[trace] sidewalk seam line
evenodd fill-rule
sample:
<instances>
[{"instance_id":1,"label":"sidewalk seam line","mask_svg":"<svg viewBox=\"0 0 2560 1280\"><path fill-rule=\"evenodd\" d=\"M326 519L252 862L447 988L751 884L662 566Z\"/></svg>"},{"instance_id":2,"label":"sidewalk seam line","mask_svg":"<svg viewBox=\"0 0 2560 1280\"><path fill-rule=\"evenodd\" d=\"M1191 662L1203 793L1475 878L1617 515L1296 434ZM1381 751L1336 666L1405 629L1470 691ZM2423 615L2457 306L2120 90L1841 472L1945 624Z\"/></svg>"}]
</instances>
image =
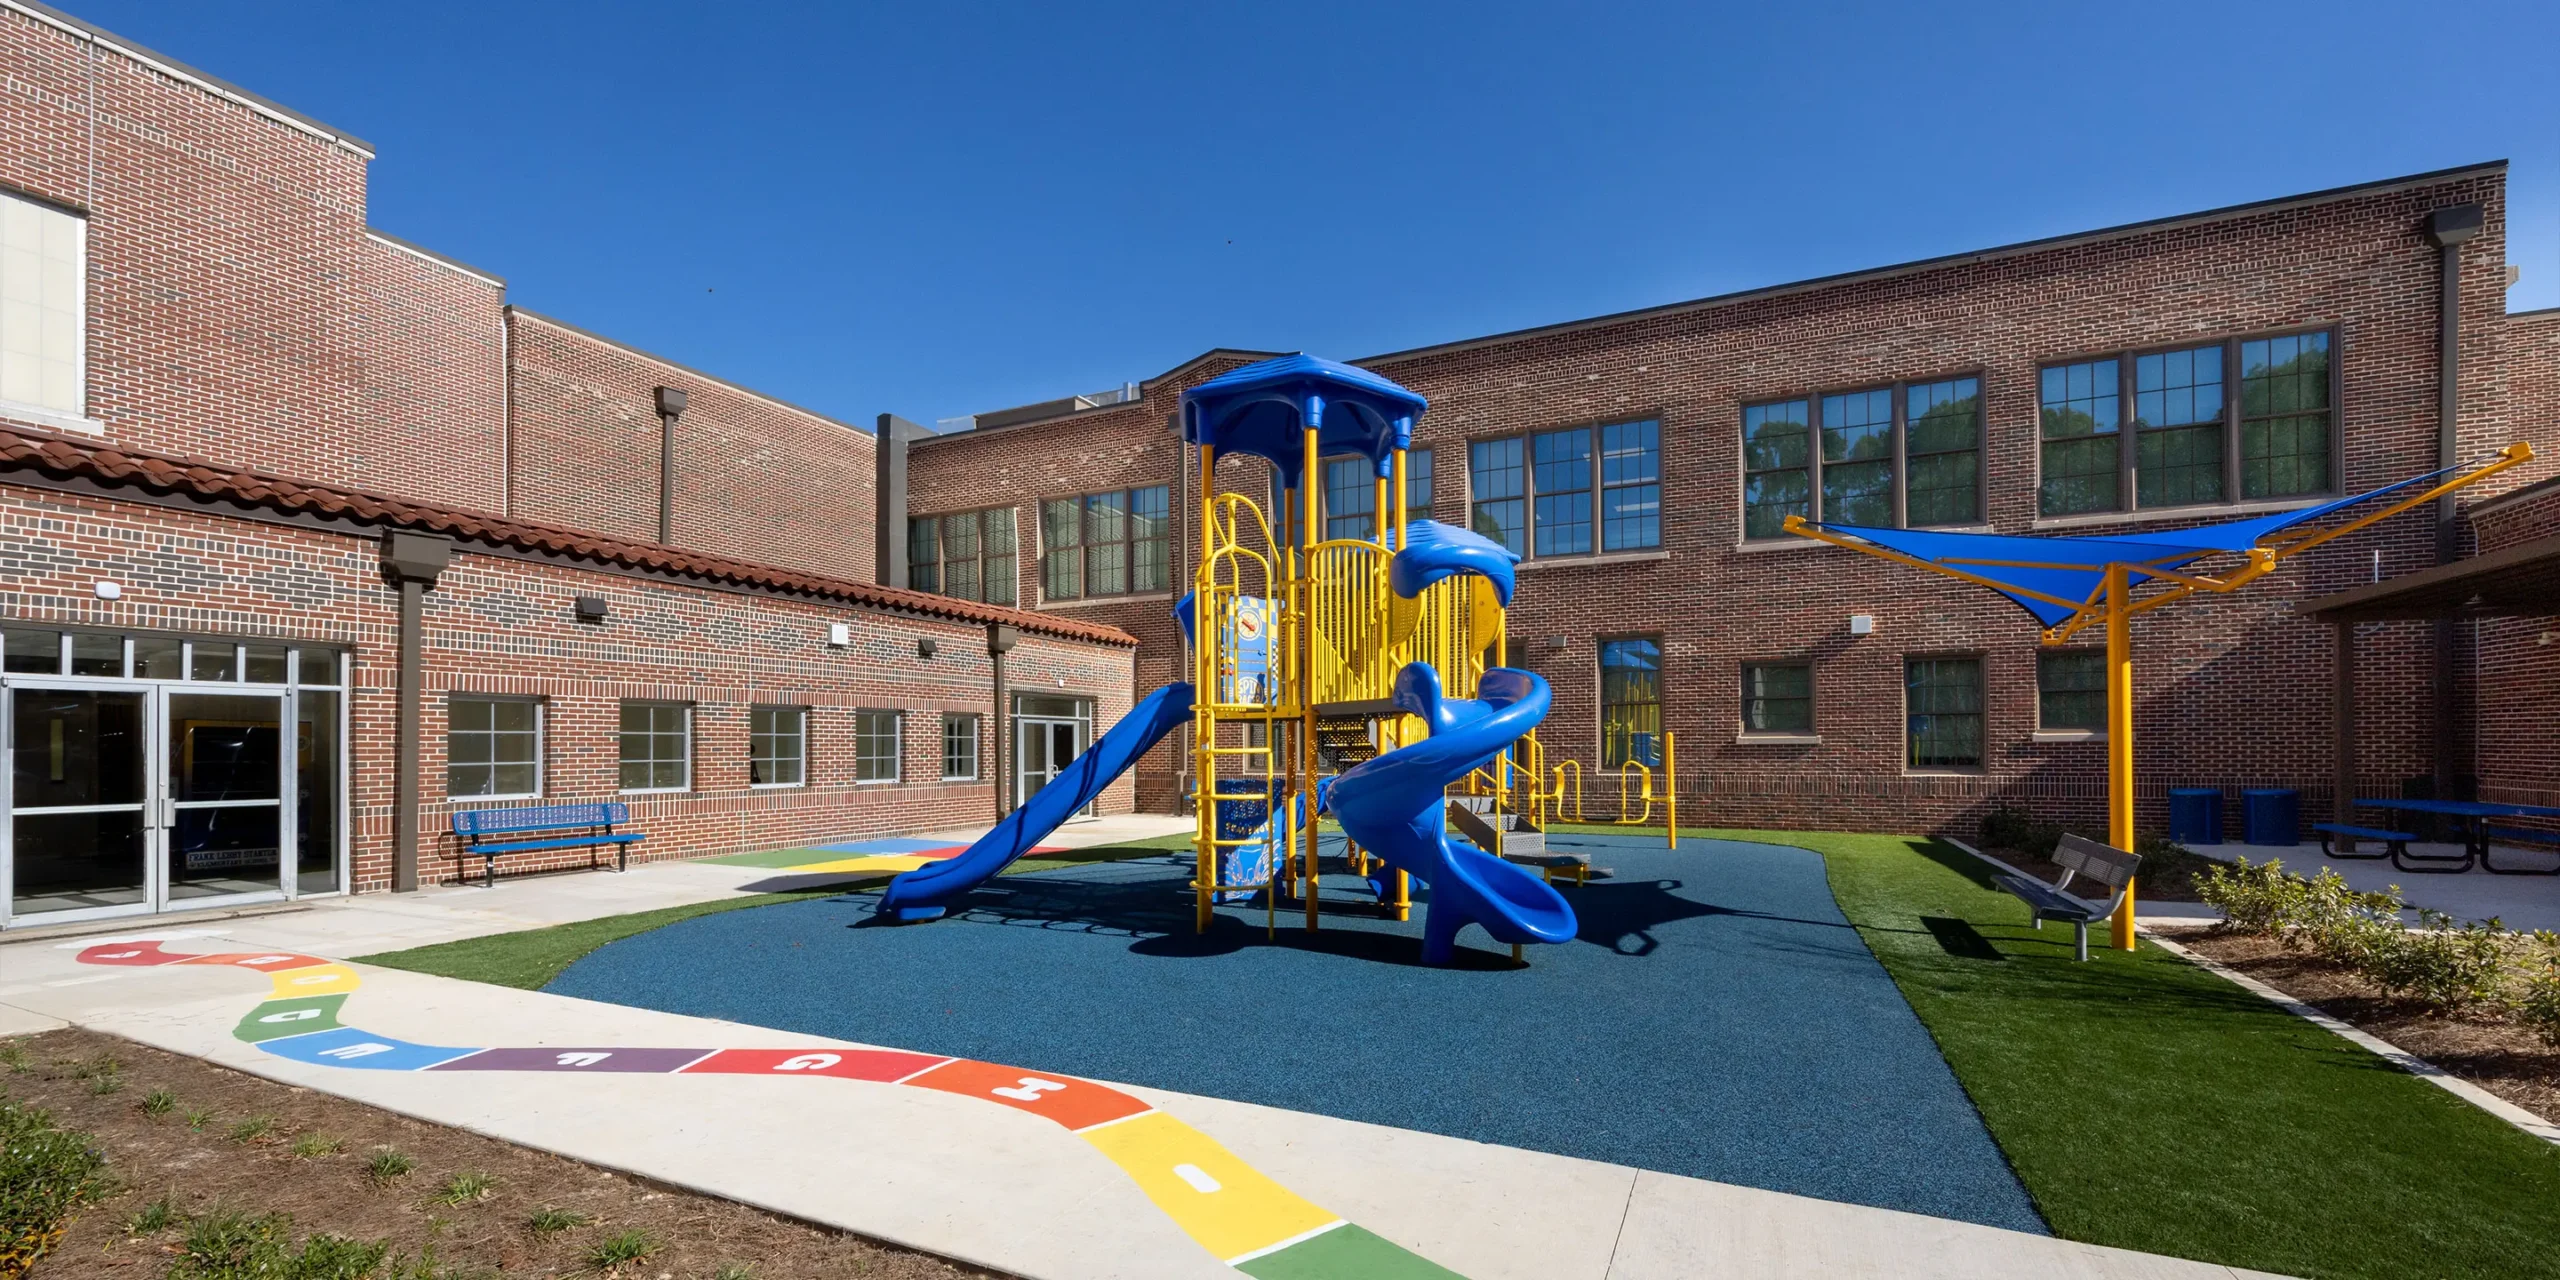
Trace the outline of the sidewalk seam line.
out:
<instances>
[{"instance_id":1,"label":"sidewalk seam line","mask_svg":"<svg viewBox=\"0 0 2560 1280\"><path fill-rule=\"evenodd\" d=\"M1350 1225L1347 1219L1337 1216L1330 1222L1257 1249L1248 1251L1223 1260L1230 1267L1238 1266L1242 1263L1270 1255L1343 1227Z\"/></svg>"},{"instance_id":2,"label":"sidewalk seam line","mask_svg":"<svg viewBox=\"0 0 2560 1280\"><path fill-rule=\"evenodd\" d=\"M928 1073L961 1060L954 1057L948 1057L931 1064L888 1083L903 1085L911 1082Z\"/></svg>"},{"instance_id":3,"label":"sidewalk seam line","mask_svg":"<svg viewBox=\"0 0 2560 1280\"><path fill-rule=\"evenodd\" d=\"M1147 1115L1158 1113L1159 1109L1149 1105L1141 1111L1117 1117L1069 1131L1073 1134L1080 1136L1105 1128L1142 1118Z\"/></svg>"}]
</instances>

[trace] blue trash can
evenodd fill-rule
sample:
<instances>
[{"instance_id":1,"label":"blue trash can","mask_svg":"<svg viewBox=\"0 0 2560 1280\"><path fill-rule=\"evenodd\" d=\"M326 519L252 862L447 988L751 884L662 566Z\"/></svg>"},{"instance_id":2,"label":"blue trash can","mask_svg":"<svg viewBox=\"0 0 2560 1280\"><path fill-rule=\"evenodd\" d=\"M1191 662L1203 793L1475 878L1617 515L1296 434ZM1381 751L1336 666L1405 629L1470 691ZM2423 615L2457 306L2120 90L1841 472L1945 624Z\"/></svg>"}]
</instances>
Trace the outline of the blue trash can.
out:
<instances>
[{"instance_id":1,"label":"blue trash can","mask_svg":"<svg viewBox=\"0 0 2560 1280\"><path fill-rule=\"evenodd\" d=\"M2249 845L2290 847L2299 843L2299 793L2291 789L2250 789L2243 792L2244 840Z\"/></svg>"},{"instance_id":2,"label":"blue trash can","mask_svg":"<svg viewBox=\"0 0 2560 1280\"><path fill-rule=\"evenodd\" d=\"M2223 796L2219 788L2172 788L2169 792L2169 839L2185 845L2220 845L2223 841Z\"/></svg>"}]
</instances>

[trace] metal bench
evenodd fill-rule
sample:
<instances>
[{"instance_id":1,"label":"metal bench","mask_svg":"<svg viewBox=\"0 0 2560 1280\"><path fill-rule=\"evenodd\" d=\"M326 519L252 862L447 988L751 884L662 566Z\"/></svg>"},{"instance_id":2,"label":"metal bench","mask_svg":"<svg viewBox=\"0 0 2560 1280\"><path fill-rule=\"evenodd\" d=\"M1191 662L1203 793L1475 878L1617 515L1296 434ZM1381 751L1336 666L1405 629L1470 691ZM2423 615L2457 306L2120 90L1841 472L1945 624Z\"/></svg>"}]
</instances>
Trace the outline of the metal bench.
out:
<instances>
[{"instance_id":1,"label":"metal bench","mask_svg":"<svg viewBox=\"0 0 2560 1280\"><path fill-rule=\"evenodd\" d=\"M2320 822L2311 824L2318 837L2324 856L2343 859L2378 859L2405 855L2407 842L2419 838L2413 833L2332 822ZM2345 837L2385 842L2386 851L2369 853L2338 848L2337 837Z\"/></svg>"},{"instance_id":2,"label":"metal bench","mask_svg":"<svg viewBox=\"0 0 2560 1280\"><path fill-rule=\"evenodd\" d=\"M2142 859L2138 856L2076 835L2064 834L2051 858L2066 874L2054 885L2021 873L1995 877L1995 884L2028 904L2037 930L2046 919L2067 922L2074 926L2076 958L2088 961L2088 926L2112 916L2123 902ZM2104 905L2068 892L2070 885L2084 878L2114 893Z\"/></svg>"},{"instance_id":3,"label":"metal bench","mask_svg":"<svg viewBox=\"0 0 2560 1280\"><path fill-rule=\"evenodd\" d=\"M594 867L594 850L610 846L617 853L617 871L627 870L627 848L647 837L641 833L617 832L612 829L628 821L628 806L620 801L576 804L461 810L452 815L452 832L464 842L458 856L483 856L485 886L494 887L494 865L497 855L514 852L570 848L590 848L590 867ZM580 834L525 840L502 839L508 836L573 831Z\"/></svg>"}]
</instances>

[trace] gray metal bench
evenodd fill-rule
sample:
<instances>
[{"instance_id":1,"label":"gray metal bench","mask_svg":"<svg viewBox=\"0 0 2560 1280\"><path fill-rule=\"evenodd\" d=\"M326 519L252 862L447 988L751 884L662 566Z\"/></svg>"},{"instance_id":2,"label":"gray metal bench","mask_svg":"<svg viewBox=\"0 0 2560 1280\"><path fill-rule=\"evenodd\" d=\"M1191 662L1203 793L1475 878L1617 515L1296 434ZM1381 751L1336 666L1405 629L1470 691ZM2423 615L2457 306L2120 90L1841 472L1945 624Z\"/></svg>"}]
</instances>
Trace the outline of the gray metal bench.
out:
<instances>
[{"instance_id":1,"label":"gray metal bench","mask_svg":"<svg viewBox=\"0 0 2560 1280\"><path fill-rule=\"evenodd\" d=\"M2089 959L2087 938L2089 924L2111 917L2123 902L2141 861L2141 857L2076 835L2064 834L2051 858L2066 874L2054 885L2021 873L1995 877L1995 884L2028 904L2037 930L2046 919L2067 922L2074 926L2076 958L2083 962ZM2114 892L2105 904L2068 893L2069 887L2083 878Z\"/></svg>"},{"instance_id":2,"label":"gray metal bench","mask_svg":"<svg viewBox=\"0 0 2560 1280\"><path fill-rule=\"evenodd\" d=\"M627 870L627 847L646 838L642 833L614 832L613 828L628 821L627 805L618 801L576 804L461 810L452 815L452 832L464 841L459 855L484 857L484 885L494 888L494 862L498 855L513 852L588 847L593 868L595 850L611 846L617 854L617 871ZM522 841L495 837L569 831L578 833Z\"/></svg>"},{"instance_id":3,"label":"gray metal bench","mask_svg":"<svg viewBox=\"0 0 2560 1280\"><path fill-rule=\"evenodd\" d=\"M2407 842L2419 838L2413 833L2332 822L2311 823L2314 832L2319 833L2319 841L2325 857L2348 859L2376 859L2405 856ZM2385 843L2385 851L2372 853L2343 850L2337 846L2337 837L2374 840Z\"/></svg>"}]
</instances>

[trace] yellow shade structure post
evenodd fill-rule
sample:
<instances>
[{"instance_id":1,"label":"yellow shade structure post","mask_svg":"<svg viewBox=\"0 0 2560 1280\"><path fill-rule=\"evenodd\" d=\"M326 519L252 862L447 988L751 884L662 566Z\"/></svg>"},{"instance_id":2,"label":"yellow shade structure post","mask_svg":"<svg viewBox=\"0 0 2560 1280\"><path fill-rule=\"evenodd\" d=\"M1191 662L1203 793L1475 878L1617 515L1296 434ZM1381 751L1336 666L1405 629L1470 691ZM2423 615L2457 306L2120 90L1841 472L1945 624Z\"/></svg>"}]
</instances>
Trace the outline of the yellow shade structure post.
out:
<instances>
[{"instance_id":1,"label":"yellow shade structure post","mask_svg":"<svg viewBox=\"0 0 2560 1280\"><path fill-rule=\"evenodd\" d=\"M2105 587L2110 845L2131 853L2136 845L2133 733L2133 665L2130 642L2129 575L2124 564L2109 565ZM2119 950L2135 950L2136 881L2128 877L2120 905L2112 920L2112 942Z\"/></svg>"}]
</instances>

